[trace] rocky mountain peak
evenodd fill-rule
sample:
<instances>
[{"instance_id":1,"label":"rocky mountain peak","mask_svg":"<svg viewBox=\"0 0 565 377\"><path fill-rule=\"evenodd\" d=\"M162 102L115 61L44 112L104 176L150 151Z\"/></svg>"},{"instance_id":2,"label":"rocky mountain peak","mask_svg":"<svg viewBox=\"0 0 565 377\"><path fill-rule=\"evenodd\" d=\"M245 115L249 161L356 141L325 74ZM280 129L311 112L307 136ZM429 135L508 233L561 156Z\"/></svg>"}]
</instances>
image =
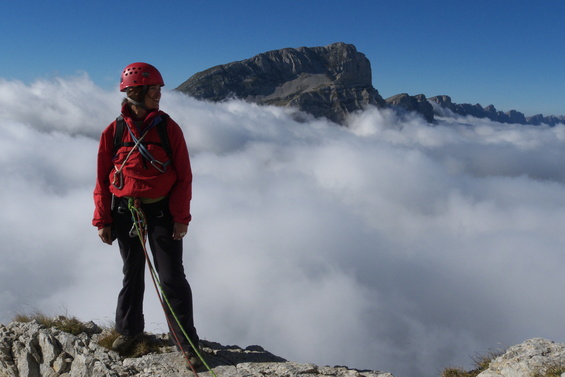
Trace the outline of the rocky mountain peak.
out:
<instances>
[{"instance_id":1,"label":"rocky mountain peak","mask_svg":"<svg viewBox=\"0 0 565 377\"><path fill-rule=\"evenodd\" d=\"M365 55L357 51L354 45L343 43L336 43L323 47L313 47L287 48L265 52L245 60L217 66L194 75L175 89L194 97L215 102L235 98L261 104L293 107L317 117L324 117L341 124L348 114L364 109L368 105L385 105L384 101L372 84L372 74L370 62Z\"/></svg>"}]
</instances>

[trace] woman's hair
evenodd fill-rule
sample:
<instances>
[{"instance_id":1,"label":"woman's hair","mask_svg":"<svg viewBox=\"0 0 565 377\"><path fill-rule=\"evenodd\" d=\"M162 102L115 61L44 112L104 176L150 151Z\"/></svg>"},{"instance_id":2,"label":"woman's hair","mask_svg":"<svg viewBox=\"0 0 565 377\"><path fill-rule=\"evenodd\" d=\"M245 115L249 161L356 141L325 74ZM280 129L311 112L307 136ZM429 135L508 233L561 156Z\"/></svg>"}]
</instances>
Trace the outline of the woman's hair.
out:
<instances>
[{"instance_id":1,"label":"woman's hair","mask_svg":"<svg viewBox=\"0 0 565 377\"><path fill-rule=\"evenodd\" d=\"M128 87L126 92L127 96L135 101L139 102L143 102L144 98L144 87L142 86L136 86L132 87Z\"/></svg>"},{"instance_id":2,"label":"woman's hair","mask_svg":"<svg viewBox=\"0 0 565 377\"><path fill-rule=\"evenodd\" d=\"M144 87L142 86L135 86L131 87L126 88L126 96L122 101L122 106L126 103L132 104L136 104L135 102L142 104L144 101Z\"/></svg>"}]
</instances>

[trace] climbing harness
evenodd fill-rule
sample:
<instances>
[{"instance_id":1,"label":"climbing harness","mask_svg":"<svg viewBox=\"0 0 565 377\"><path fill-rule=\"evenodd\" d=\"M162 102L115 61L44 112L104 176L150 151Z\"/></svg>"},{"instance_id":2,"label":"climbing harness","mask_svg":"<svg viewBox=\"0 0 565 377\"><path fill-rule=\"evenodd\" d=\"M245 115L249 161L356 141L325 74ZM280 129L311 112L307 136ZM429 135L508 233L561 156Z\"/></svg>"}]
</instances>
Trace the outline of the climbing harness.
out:
<instances>
[{"instance_id":1,"label":"climbing harness","mask_svg":"<svg viewBox=\"0 0 565 377\"><path fill-rule=\"evenodd\" d=\"M167 308L185 337L188 341L193 351L213 377L217 377L215 373L205 361L197 347L190 338L181 323L168 300L165 294L157 273L148 254L146 245L147 235L147 223L145 214L141 206L141 200L138 198L129 198L128 203L128 208L132 215L133 225L130 231L130 237L138 237L143 249L153 283L166 318L167 322L175 341L182 353L194 374L199 377L194 367L190 362L190 358L186 351L181 346L179 336L173 329L171 325L171 319L167 312Z\"/></svg>"}]
</instances>

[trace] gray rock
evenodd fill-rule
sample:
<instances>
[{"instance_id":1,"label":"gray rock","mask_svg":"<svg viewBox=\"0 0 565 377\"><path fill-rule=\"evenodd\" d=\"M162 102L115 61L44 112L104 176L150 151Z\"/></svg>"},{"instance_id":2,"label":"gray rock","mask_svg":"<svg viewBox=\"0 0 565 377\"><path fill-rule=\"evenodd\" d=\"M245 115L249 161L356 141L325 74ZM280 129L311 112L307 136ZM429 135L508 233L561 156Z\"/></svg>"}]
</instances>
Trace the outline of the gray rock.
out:
<instances>
[{"instance_id":1,"label":"gray rock","mask_svg":"<svg viewBox=\"0 0 565 377\"><path fill-rule=\"evenodd\" d=\"M0 325L0 377L124 377L128 376L149 377L184 377L192 375L180 353L171 351L175 348L165 344L159 353L153 353L137 358L124 358L116 353L98 345L96 341L101 335L92 335L84 333L76 336L51 328L45 328L36 322L24 323L13 322L7 326ZM201 352L208 365L217 377L246 377L250 376L299 377L394 377L389 373L370 371L360 371L344 367L321 367L311 364L290 362L270 353L259 346L250 346L245 349L235 346L223 346L218 343L201 341ZM202 367L197 373L203 377L213 377L211 372ZM155 336L160 339L166 339L165 335Z\"/></svg>"},{"instance_id":2,"label":"gray rock","mask_svg":"<svg viewBox=\"0 0 565 377\"><path fill-rule=\"evenodd\" d=\"M539 338L534 338L509 348L507 352L493 360L488 369L480 373L477 377L520 377L545 376L551 368L560 368L562 373L565 369L565 343L556 343L550 340Z\"/></svg>"},{"instance_id":3,"label":"gray rock","mask_svg":"<svg viewBox=\"0 0 565 377\"><path fill-rule=\"evenodd\" d=\"M175 89L196 98L215 102L236 98L255 103L268 105L285 106L298 109L315 117L324 117L342 125L347 115L363 109L370 105L385 106L387 105L372 84L372 74L370 61L351 44L336 43L323 47L314 47L288 48L266 52L245 60L217 66L194 75Z\"/></svg>"},{"instance_id":4,"label":"gray rock","mask_svg":"<svg viewBox=\"0 0 565 377\"><path fill-rule=\"evenodd\" d=\"M436 103L441 107L447 109L456 114L464 116L472 116L478 118L487 118L493 121L503 123L509 123L529 125L538 125L545 124L550 126L554 126L560 123L565 124L565 116L555 116L551 115L546 117L541 114L538 114L531 117L527 117L522 113L515 110L511 110L505 113L497 110L492 104L484 108L479 104L472 105L470 104L461 104L453 103L450 97L446 95L441 95L429 98L428 101Z\"/></svg>"},{"instance_id":5,"label":"gray rock","mask_svg":"<svg viewBox=\"0 0 565 377\"><path fill-rule=\"evenodd\" d=\"M426 121L430 123L434 123L434 113L433 106L431 105L423 94L420 94L415 96L411 96L405 93L403 93L387 98L386 103L392 107L398 110L402 110L410 112L415 112L421 114Z\"/></svg>"}]
</instances>

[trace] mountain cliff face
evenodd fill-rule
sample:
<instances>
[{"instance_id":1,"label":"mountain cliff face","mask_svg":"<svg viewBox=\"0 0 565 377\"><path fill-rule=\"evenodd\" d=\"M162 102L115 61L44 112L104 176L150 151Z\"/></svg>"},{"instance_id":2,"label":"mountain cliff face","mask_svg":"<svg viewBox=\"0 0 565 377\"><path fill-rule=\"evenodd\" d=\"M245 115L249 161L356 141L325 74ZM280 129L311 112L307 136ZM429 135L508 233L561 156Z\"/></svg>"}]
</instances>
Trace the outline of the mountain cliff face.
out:
<instances>
[{"instance_id":1,"label":"mountain cliff face","mask_svg":"<svg viewBox=\"0 0 565 377\"><path fill-rule=\"evenodd\" d=\"M217 66L194 75L175 89L196 98L212 101L220 101L231 98L236 98L261 104L293 107L317 117L324 117L341 124L347 115L364 108L369 105L384 106L384 101L372 84L372 73L369 60L351 44L336 43L324 47L302 48L288 48L266 52L245 60Z\"/></svg>"}]
</instances>

